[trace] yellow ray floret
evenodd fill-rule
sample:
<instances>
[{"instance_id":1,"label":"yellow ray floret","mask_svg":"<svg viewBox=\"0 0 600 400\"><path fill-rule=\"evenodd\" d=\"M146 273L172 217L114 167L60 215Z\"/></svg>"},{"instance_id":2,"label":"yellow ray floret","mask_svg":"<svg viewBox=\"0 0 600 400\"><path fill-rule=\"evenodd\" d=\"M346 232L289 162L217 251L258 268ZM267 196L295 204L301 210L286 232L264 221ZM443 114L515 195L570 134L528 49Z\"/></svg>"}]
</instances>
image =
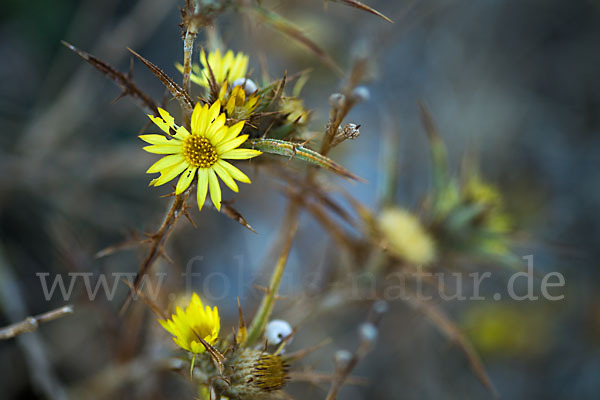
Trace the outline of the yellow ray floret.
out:
<instances>
[{"instance_id":1,"label":"yellow ray floret","mask_svg":"<svg viewBox=\"0 0 600 400\"><path fill-rule=\"evenodd\" d=\"M248 56L241 52L235 54L230 49L222 56L220 50L208 53L208 57L203 49L199 57L203 68L197 65L193 65L193 73L190 79L195 83L205 87L209 87L208 79L211 75L211 70L217 84L221 86L225 81L232 82L240 78L246 77L248 66Z\"/></svg>"},{"instance_id":2,"label":"yellow ray floret","mask_svg":"<svg viewBox=\"0 0 600 400\"><path fill-rule=\"evenodd\" d=\"M226 115L221 112L221 102L217 100L212 106L196 104L191 119L191 134L184 126L177 126L169 113L159 108L160 117L149 115L150 119L169 136L153 134L141 135L141 139L151 145L143 147L147 152L166 155L148 168L147 173L160 173L159 177L151 181L149 185L158 186L164 184L180 176L176 189L176 195L184 192L197 176L197 200L199 209L203 207L208 191L215 207L220 211L221 199L221 190L218 177L232 190L238 192L238 187L235 181L250 183L250 179L241 171L226 160L231 159L249 159L262 154L259 150L237 148L247 140L248 135L240 135L245 123L241 121L231 126L226 125Z\"/></svg>"},{"instance_id":3,"label":"yellow ray floret","mask_svg":"<svg viewBox=\"0 0 600 400\"><path fill-rule=\"evenodd\" d=\"M158 320L162 327L174 336L172 340L180 347L195 354L203 353L206 349L200 338L210 345L214 345L218 339L220 328L220 320L217 306L212 309L208 306L204 306L198 295L194 293L190 302L184 311L181 307L176 307L176 314L171 315L171 319L163 320Z\"/></svg>"}]
</instances>

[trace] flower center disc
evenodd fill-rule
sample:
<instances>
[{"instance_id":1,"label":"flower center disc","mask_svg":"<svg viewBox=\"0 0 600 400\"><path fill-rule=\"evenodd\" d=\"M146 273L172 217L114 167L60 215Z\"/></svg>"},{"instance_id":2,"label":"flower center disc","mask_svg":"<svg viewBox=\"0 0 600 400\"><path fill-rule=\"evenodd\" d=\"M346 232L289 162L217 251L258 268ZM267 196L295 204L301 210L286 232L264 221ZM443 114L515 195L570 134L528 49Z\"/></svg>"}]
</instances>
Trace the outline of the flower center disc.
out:
<instances>
[{"instance_id":1,"label":"flower center disc","mask_svg":"<svg viewBox=\"0 0 600 400\"><path fill-rule=\"evenodd\" d=\"M203 137L195 135L190 135L185 141L183 147L183 154L190 165L201 168L207 168L218 162L218 155L214 147L209 140Z\"/></svg>"}]
</instances>

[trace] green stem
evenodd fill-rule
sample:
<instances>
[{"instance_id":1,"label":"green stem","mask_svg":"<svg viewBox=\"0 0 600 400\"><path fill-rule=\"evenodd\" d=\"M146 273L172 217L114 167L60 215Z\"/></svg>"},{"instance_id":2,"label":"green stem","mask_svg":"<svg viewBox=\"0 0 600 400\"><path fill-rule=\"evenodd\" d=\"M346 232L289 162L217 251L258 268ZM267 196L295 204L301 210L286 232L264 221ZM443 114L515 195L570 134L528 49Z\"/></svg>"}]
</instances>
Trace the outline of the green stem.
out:
<instances>
[{"instance_id":1,"label":"green stem","mask_svg":"<svg viewBox=\"0 0 600 400\"><path fill-rule=\"evenodd\" d=\"M259 340L271 315L276 297L279 289L294 237L297 229L298 221L298 208L296 204L292 202L288 212L287 235L282 252L278 260L272 275L268 290L260 305L258 310L250 326L247 339L247 345L252 346Z\"/></svg>"}]
</instances>

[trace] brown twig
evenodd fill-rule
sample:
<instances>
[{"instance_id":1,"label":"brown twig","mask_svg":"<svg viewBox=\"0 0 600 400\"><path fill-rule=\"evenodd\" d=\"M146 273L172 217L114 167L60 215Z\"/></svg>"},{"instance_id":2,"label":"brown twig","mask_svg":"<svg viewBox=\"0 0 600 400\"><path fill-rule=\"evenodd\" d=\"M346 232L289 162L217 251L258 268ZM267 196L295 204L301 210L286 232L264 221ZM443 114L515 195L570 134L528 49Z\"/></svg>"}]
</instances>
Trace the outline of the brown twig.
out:
<instances>
[{"instance_id":1,"label":"brown twig","mask_svg":"<svg viewBox=\"0 0 600 400\"><path fill-rule=\"evenodd\" d=\"M36 331L40 324L54 320L73 313L74 310L72 305L67 305L36 316L30 316L19 322L0 329L0 340L10 339L24 333Z\"/></svg>"}]
</instances>

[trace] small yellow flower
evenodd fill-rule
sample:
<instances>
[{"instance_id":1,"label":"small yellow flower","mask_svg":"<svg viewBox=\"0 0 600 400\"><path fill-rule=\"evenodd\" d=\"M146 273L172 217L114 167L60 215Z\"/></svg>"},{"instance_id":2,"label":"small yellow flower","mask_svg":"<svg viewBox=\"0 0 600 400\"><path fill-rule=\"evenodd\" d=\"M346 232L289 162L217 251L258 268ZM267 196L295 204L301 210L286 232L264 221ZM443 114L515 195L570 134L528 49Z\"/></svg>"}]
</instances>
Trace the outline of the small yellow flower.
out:
<instances>
[{"instance_id":1,"label":"small yellow flower","mask_svg":"<svg viewBox=\"0 0 600 400\"><path fill-rule=\"evenodd\" d=\"M231 93L228 93L228 86L227 82L224 82L219 93L219 98L222 103L225 104L225 110L229 118L240 120L249 118L253 111L257 108L259 99L258 95L254 93L247 96L244 89L243 85L239 85L235 86L231 89Z\"/></svg>"},{"instance_id":2,"label":"small yellow flower","mask_svg":"<svg viewBox=\"0 0 600 400\"><path fill-rule=\"evenodd\" d=\"M163 320L158 320L162 327L174 336L173 339L178 346L192 353L197 354L204 352L205 348L200 339L200 338L209 344L214 345L218 339L220 328L220 320L217 306L212 309L208 306L205 307L198 295L194 293L190 302L184 311L181 307L176 307L176 314L171 315L171 319Z\"/></svg>"},{"instance_id":3,"label":"small yellow flower","mask_svg":"<svg viewBox=\"0 0 600 400\"><path fill-rule=\"evenodd\" d=\"M248 56L241 52L234 55L233 51L229 50L222 56L220 50L212 51L207 56L203 49L200 55L200 61L202 65L202 69L197 65L193 65L193 73L190 79L195 83L204 87L209 87L208 80L211 71L218 85L221 86L225 81L232 82L240 78L246 77L248 66Z\"/></svg>"},{"instance_id":4,"label":"small yellow flower","mask_svg":"<svg viewBox=\"0 0 600 400\"><path fill-rule=\"evenodd\" d=\"M143 147L148 153L167 154L148 169L147 173L162 173L159 177L151 181L149 185L158 186L164 184L181 175L176 187L176 194L184 193L197 175L197 202L200 210L203 206L209 188L211 199L216 208L220 210L221 200L221 190L217 176L233 191L238 192L238 187L235 180L251 184L251 179L225 159L249 159L262 154L259 150L237 148L248 139L248 135L239 135L246 121L241 121L230 127L225 125L226 115L220 112L221 102L217 100L212 106L196 104L191 117L191 135L185 127L176 125L172 116L164 110L159 108L159 112L162 118L149 115L150 119L171 138L156 134L143 135L139 137L152 145Z\"/></svg>"},{"instance_id":5,"label":"small yellow flower","mask_svg":"<svg viewBox=\"0 0 600 400\"><path fill-rule=\"evenodd\" d=\"M431 262L435 259L435 247L434 242L421 224L418 218L406 210L392 208L384 210L379 217L378 224L380 230L387 242L389 250L406 261L418 265L425 265Z\"/></svg>"}]
</instances>

